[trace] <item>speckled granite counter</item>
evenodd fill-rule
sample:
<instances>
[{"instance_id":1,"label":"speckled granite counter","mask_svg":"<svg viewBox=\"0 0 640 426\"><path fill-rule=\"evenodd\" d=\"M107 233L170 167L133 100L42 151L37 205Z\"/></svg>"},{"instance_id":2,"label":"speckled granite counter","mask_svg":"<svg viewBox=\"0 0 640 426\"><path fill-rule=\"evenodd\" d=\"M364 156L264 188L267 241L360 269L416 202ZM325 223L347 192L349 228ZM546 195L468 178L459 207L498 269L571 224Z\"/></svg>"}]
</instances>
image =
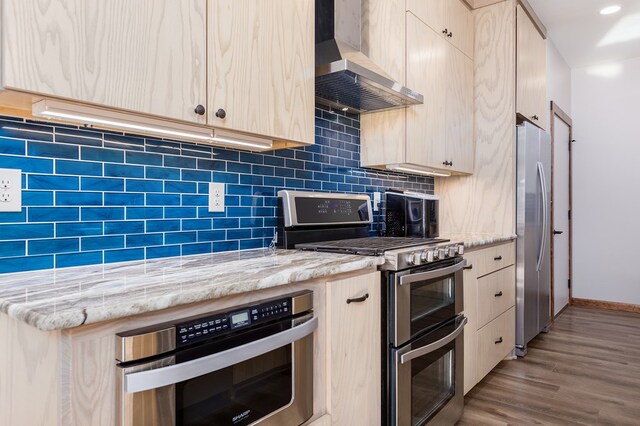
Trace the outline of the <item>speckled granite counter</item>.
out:
<instances>
[{"instance_id":1,"label":"speckled granite counter","mask_svg":"<svg viewBox=\"0 0 640 426\"><path fill-rule=\"evenodd\" d=\"M514 235L486 234L487 233L445 233L439 236L442 238L449 239L453 242L463 241L466 248L476 248L492 244L514 240L518 237Z\"/></svg>"},{"instance_id":2,"label":"speckled granite counter","mask_svg":"<svg viewBox=\"0 0 640 426\"><path fill-rule=\"evenodd\" d=\"M9 274L0 274L0 311L44 331L69 328L217 298L262 289L369 268L385 263L383 258L286 250L249 250L243 251L91 266Z\"/></svg>"}]
</instances>

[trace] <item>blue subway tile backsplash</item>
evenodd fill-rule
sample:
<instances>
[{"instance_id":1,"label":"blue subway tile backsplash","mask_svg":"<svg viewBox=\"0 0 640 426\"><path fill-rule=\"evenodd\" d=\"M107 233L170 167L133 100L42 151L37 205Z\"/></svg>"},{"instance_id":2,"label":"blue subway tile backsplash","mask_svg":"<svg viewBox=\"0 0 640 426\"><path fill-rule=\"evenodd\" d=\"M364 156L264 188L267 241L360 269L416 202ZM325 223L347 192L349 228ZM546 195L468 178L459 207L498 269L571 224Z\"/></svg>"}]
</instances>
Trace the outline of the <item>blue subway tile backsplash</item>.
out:
<instances>
[{"instance_id":1,"label":"blue subway tile backsplash","mask_svg":"<svg viewBox=\"0 0 640 426\"><path fill-rule=\"evenodd\" d=\"M394 188L433 193L433 179L360 168L359 116L317 107L316 112L316 145L307 147L260 153L235 150L66 125L59 125L11 117L0 117L0 168L20 168L23 173L23 210L17 213L0 213L0 273L67 267L266 247L274 236L277 210L277 191L284 189L369 193ZM208 182L226 183L226 212L208 213Z\"/></svg>"}]
</instances>

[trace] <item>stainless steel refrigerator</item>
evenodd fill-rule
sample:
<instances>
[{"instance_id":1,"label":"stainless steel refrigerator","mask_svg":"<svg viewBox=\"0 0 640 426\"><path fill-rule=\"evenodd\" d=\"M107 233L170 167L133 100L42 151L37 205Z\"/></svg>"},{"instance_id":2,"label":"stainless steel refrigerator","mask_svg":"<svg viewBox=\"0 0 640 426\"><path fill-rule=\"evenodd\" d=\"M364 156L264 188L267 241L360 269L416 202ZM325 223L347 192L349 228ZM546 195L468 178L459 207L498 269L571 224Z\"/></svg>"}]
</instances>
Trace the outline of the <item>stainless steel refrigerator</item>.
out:
<instances>
[{"instance_id":1,"label":"stainless steel refrigerator","mask_svg":"<svg viewBox=\"0 0 640 426\"><path fill-rule=\"evenodd\" d=\"M547 332L550 318L550 191L551 167L551 147L549 134L528 122L517 126L517 219L516 270L517 274L516 287L516 355L526 356L528 343L542 331Z\"/></svg>"}]
</instances>

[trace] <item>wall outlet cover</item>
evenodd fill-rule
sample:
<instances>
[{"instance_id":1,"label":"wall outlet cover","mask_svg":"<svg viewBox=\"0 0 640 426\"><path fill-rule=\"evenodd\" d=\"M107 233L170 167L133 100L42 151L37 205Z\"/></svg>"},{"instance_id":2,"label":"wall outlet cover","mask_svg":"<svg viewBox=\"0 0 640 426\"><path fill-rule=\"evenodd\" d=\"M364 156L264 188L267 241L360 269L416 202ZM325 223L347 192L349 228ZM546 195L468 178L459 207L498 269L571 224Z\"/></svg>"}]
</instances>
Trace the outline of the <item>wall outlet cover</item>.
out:
<instances>
[{"instance_id":1,"label":"wall outlet cover","mask_svg":"<svg viewBox=\"0 0 640 426\"><path fill-rule=\"evenodd\" d=\"M225 212L225 183L209 183L209 205L208 212Z\"/></svg>"},{"instance_id":2,"label":"wall outlet cover","mask_svg":"<svg viewBox=\"0 0 640 426\"><path fill-rule=\"evenodd\" d=\"M22 174L20 169L0 169L0 212L20 212L22 208Z\"/></svg>"}]
</instances>

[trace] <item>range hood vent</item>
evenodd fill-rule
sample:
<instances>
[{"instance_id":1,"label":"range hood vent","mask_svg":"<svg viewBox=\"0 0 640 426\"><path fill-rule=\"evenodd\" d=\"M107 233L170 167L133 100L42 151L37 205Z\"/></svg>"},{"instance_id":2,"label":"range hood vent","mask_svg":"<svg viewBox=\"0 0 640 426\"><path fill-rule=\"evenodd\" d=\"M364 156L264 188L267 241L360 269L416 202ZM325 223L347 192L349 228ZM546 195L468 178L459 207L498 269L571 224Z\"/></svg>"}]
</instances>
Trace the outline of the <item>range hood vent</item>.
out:
<instances>
[{"instance_id":1,"label":"range hood vent","mask_svg":"<svg viewBox=\"0 0 640 426\"><path fill-rule=\"evenodd\" d=\"M367 0L316 0L316 98L317 102L334 108L356 113L363 113L401 108L423 103L423 96L395 81L360 51L361 43L361 29L362 11L361 2Z\"/></svg>"}]
</instances>

